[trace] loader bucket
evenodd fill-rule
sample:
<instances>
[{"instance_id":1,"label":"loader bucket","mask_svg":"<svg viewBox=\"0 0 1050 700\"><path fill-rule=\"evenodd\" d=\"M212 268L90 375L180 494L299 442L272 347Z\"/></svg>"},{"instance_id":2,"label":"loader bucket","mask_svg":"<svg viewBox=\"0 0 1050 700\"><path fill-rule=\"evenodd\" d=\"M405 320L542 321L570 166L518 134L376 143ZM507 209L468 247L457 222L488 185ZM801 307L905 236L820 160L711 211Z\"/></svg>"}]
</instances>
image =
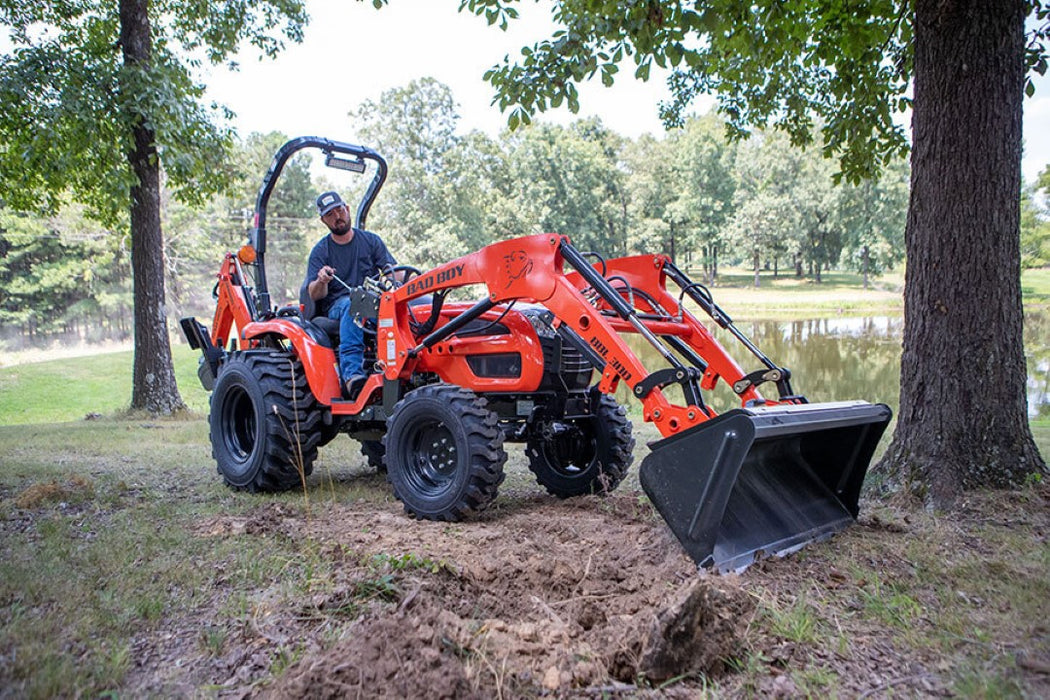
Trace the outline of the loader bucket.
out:
<instances>
[{"instance_id":1,"label":"loader bucket","mask_svg":"<svg viewBox=\"0 0 1050 700\"><path fill-rule=\"evenodd\" d=\"M783 555L839 531L856 519L860 489L874 450L892 415L887 405L857 402L787 405L733 410L684 432L650 444L651 452L642 462L639 475L642 487L688 553L702 567L714 566L721 571L741 570L762 555Z\"/></svg>"}]
</instances>

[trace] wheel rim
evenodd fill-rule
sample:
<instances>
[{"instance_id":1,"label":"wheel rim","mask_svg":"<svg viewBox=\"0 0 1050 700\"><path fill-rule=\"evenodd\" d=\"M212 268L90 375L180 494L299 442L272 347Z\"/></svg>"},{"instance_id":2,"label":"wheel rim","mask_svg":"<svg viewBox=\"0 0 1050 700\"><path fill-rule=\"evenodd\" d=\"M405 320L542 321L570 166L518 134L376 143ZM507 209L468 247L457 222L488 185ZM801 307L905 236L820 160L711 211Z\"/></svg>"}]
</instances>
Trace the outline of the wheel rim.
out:
<instances>
[{"instance_id":1,"label":"wheel rim","mask_svg":"<svg viewBox=\"0 0 1050 700\"><path fill-rule=\"evenodd\" d=\"M580 425L574 424L571 429L551 440L545 440L541 442L541 449L546 460L551 469L559 475L568 478L579 477L588 471L593 465L597 457L597 445L593 432Z\"/></svg>"},{"instance_id":2,"label":"wheel rim","mask_svg":"<svg viewBox=\"0 0 1050 700\"><path fill-rule=\"evenodd\" d=\"M407 441L408 451L404 463L407 467L405 475L413 490L431 497L441 494L451 488L458 472L459 455L454 435L445 425L437 421L431 421L418 426L412 433Z\"/></svg>"},{"instance_id":3,"label":"wheel rim","mask_svg":"<svg viewBox=\"0 0 1050 700\"><path fill-rule=\"evenodd\" d=\"M223 442L229 455L238 463L243 464L248 462L256 446L257 419L252 399L242 387L232 387L223 400L221 428Z\"/></svg>"}]
</instances>

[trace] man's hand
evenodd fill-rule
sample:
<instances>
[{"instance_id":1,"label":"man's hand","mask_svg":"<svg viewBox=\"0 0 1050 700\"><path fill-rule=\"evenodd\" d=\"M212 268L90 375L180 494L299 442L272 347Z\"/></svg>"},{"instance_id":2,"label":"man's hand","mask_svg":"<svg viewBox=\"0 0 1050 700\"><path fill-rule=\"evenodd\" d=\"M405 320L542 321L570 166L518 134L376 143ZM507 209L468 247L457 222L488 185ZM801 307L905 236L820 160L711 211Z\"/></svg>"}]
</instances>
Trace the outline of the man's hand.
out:
<instances>
[{"instance_id":1,"label":"man's hand","mask_svg":"<svg viewBox=\"0 0 1050 700\"><path fill-rule=\"evenodd\" d=\"M319 269L315 280L308 285L308 292L310 296L314 301L318 301L326 296L328 292L328 285L335 275L335 268L325 265Z\"/></svg>"}]
</instances>

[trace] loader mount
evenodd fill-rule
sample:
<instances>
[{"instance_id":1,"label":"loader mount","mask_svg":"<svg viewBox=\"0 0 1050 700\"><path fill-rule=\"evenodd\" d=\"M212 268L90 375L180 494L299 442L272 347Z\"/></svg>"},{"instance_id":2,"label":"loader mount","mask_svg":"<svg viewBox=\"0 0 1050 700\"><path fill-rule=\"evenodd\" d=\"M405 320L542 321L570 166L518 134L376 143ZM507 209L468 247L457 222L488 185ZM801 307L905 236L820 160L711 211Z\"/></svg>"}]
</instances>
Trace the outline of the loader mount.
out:
<instances>
[{"instance_id":1,"label":"loader mount","mask_svg":"<svg viewBox=\"0 0 1050 700\"><path fill-rule=\"evenodd\" d=\"M194 318L181 321L189 343L202 351L200 380L212 393L211 440L219 471L231 487L273 491L297 483L299 470L309 474L318 447L344 433L359 440L370 463L383 470L409 515L421 518L458 521L484 508L496 497L506 459L505 442L522 442L536 480L558 498L612 491L626 475L634 445L631 422L614 397L621 384L664 438L652 443L639 471L642 487L691 557L701 566L739 570L761 555L786 553L842 529L857 517L860 487L877 444L891 417L887 406L860 401L812 404L793 390L791 373L765 356L715 303L708 289L690 278L665 255L638 255L607 260L577 250L566 235L542 234L501 241L425 272L409 268L403 279L381 270L354 293L353 306L364 320L374 315L374 332L367 351L375 370L353 401L342 396L333 349L338 341L307 301L278 308L271 303L264 270L266 203L283 163L299 148L321 148L330 162L375 163L374 174L357 214L360 228L387 174L381 156L364 147L308 137L291 141L279 151L263 183L248 246L224 259L216 289L217 308L210 331ZM745 349L759 368L745 372L696 314L724 330ZM650 370L625 340L625 334L641 335L664 365ZM727 383L740 405L721 414L708 400L719 381Z\"/></svg>"}]
</instances>

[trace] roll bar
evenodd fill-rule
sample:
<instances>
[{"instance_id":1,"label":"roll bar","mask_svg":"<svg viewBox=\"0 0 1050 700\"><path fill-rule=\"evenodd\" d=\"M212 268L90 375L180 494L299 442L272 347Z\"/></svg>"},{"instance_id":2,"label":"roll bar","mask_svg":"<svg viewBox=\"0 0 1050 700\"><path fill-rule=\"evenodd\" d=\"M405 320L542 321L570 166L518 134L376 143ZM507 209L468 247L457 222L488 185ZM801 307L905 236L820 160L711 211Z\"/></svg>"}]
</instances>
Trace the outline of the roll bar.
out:
<instances>
[{"instance_id":1,"label":"roll bar","mask_svg":"<svg viewBox=\"0 0 1050 700\"><path fill-rule=\"evenodd\" d=\"M289 140L277 151L266 174L256 199L253 226L249 233L248 243L256 250L256 290L259 300L258 308L267 310L271 307L265 270L266 232L266 217L269 200L285 164L296 152L308 148L317 148L326 154L326 166L358 172L365 172L365 159L376 162L377 169L365 192L356 212L355 228L365 228L368 213L387 177L387 163L378 153L368 147L317 137L305 136ZM335 154L353 155L354 160L339 159Z\"/></svg>"}]
</instances>

